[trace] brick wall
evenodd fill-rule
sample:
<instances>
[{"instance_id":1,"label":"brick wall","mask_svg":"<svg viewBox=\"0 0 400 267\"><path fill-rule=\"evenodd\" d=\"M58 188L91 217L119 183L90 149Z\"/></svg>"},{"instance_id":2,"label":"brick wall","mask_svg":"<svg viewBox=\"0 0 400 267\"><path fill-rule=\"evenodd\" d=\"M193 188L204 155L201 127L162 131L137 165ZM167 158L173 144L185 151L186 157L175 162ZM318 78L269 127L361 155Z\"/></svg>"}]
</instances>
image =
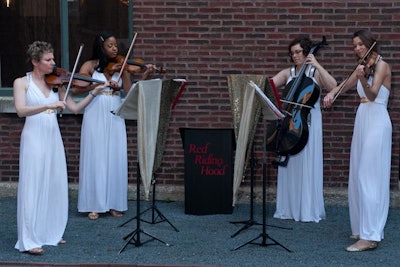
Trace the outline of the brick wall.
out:
<instances>
[{"instance_id":1,"label":"brick wall","mask_svg":"<svg viewBox=\"0 0 400 267\"><path fill-rule=\"evenodd\" d=\"M179 131L179 127L220 128L229 128L233 126L226 78L227 74L264 74L272 76L290 64L287 54L287 44L299 34L309 34L314 41L320 41L325 35L329 45L318 51L317 57L322 65L340 82L352 72L356 64L352 46L352 33L359 29L366 28L372 31L379 41L379 50L386 60L391 64L393 72L392 91L389 108L393 124L393 144L391 184L393 189L397 188L399 176L399 106L398 91L400 83L400 70L397 61L400 54L400 33L399 29L400 13L400 1L324 1L270 1L260 0L246 1L232 0L228 1L164 0L155 1L135 0L134 5L133 24L138 36L136 40L134 56L142 58L147 62L160 63L168 70L164 78L184 78L188 80L188 85L177 106L172 112L170 127L162 165L158 175L159 181L164 184L182 185L184 176L182 147ZM324 181L326 187L347 187L350 144L354 117L359 100L354 90L339 97L332 109L323 111L324 147ZM15 181L17 177L19 135L23 120L17 118L15 114L0 114L1 164L1 181ZM70 182L77 182L79 157L79 143L81 116L65 115L60 121L66 148L69 167ZM136 133L135 122L127 121L129 160L129 179L133 184L136 173ZM255 141L255 154L261 164L262 150L262 122L258 126ZM268 172L272 184L275 182L275 171L269 165ZM261 179L261 167L257 166L255 179Z\"/></svg>"}]
</instances>

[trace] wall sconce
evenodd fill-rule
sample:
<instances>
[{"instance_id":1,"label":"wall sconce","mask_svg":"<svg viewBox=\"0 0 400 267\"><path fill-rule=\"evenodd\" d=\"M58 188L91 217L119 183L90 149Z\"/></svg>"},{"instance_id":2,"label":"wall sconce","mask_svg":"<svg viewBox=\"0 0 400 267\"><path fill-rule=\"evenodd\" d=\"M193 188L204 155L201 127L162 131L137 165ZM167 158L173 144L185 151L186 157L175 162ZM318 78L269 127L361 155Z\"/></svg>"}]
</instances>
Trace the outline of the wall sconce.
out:
<instances>
[{"instance_id":1,"label":"wall sconce","mask_svg":"<svg viewBox=\"0 0 400 267\"><path fill-rule=\"evenodd\" d=\"M8 9L10 6L10 0L6 0L6 5Z\"/></svg>"}]
</instances>

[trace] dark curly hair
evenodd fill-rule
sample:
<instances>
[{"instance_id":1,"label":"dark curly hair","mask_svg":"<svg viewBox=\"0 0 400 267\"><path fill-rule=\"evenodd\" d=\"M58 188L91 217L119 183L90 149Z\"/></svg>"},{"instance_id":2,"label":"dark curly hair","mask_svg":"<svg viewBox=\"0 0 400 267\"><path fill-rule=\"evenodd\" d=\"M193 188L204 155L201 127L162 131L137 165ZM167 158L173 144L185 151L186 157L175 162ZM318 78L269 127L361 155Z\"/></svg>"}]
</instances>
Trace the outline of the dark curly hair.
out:
<instances>
[{"instance_id":1,"label":"dark curly hair","mask_svg":"<svg viewBox=\"0 0 400 267\"><path fill-rule=\"evenodd\" d=\"M291 55L291 48L299 43L302 48L303 50L303 55L306 56L308 55L310 51L313 46L313 42L311 40L308 36L300 36L296 38L288 45L288 49L289 55ZM293 61L291 57L290 57L292 62Z\"/></svg>"}]
</instances>

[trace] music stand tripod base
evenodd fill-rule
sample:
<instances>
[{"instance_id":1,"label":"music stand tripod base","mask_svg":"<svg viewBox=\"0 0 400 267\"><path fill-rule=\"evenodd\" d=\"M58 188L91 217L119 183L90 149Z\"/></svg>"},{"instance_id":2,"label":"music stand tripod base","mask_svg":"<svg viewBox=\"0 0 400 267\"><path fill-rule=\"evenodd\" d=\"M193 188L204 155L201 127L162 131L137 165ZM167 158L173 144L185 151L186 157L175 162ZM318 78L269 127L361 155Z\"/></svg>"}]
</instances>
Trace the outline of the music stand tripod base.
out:
<instances>
[{"instance_id":1,"label":"music stand tripod base","mask_svg":"<svg viewBox=\"0 0 400 267\"><path fill-rule=\"evenodd\" d=\"M128 241L124 244L124 246L120 249L119 253L121 253L124 251L128 244L133 244L137 247L138 247L150 241L155 240L159 241L167 246L171 246L171 245L156 237L142 230L140 224L141 220L140 215L141 215L140 208L140 177L140 167L138 162L137 164L137 178L136 199L136 210L137 214L135 218L136 218L137 226L136 224L136 229L124 237L123 239ZM141 242L140 234L142 233L151 238L151 239L144 241L146 242Z\"/></svg>"},{"instance_id":2,"label":"music stand tripod base","mask_svg":"<svg viewBox=\"0 0 400 267\"><path fill-rule=\"evenodd\" d=\"M129 244L132 244L138 247L142 245L151 241L156 240L160 242L165 244L167 246L172 246L171 244L167 243L156 237L148 233L141 229L137 229L135 230L123 238L126 240L127 238L128 240L125 244L120 250L119 253L122 253ZM151 238L143 242L140 239L140 233L142 233L146 235Z\"/></svg>"},{"instance_id":3,"label":"music stand tripod base","mask_svg":"<svg viewBox=\"0 0 400 267\"><path fill-rule=\"evenodd\" d=\"M239 234L240 232L245 230L249 228L254 225L261 225L261 223L256 222L254 219L254 184L255 168L257 164L257 160L254 156L254 140L251 149L250 168L251 172L250 179L250 217L248 220L244 221L230 222L233 224L244 224L244 226L243 226L233 234L231 235L231 239L232 238Z\"/></svg>"},{"instance_id":4,"label":"music stand tripod base","mask_svg":"<svg viewBox=\"0 0 400 267\"><path fill-rule=\"evenodd\" d=\"M262 246L278 245L285 249L286 251L291 252L293 252L275 240L268 235L266 234L260 234L260 235L253 239L233 249L233 250L237 250L248 244L252 244ZM262 242L260 243L256 243L255 241L260 238L262 238ZM267 241L269 239L273 242L268 243Z\"/></svg>"},{"instance_id":5,"label":"music stand tripod base","mask_svg":"<svg viewBox=\"0 0 400 267\"><path fill-rule=\"evenodd\" d=\"M234 250L236 250L248 244L254 244L262 246L277 245L281 246L283 248L289 252L293 252L278 242L267 234L266 229L267 224L266 223L266 171L266 165L264 162L263 167L263 184L262 189L263 193L262 202L263 209L262 210L263 215L262 232L258 236L243 244L233 249ZM260 238L262 238L262 239L261 243L255 243L255 241ZM269 238L272 242L268 243L267 241Z\"/></svg>"},{"instance_id":6,"label":"music stand tripod base","mask_svg":"<svg viewBox=\"0 0 400 267\"><path fill-rule=\"evenodd\" d=\"M155 203L156 203L155 194L156 190L155 186L156 182L154 178L153 185L153 191L152 202L151 206L140 213L140 215L142 215L147 212L151 210L151 221L143 219L141 219L141 221L149 224L156 224L164 222L167 222L176 232L180 232L179 231L164 215L158 208ZM138 217L136 216L119 225L119 227L121 227L125 225L131 221L136 219ZM154 214L157 213L157 216Z\"/></svg>"}]
</instances>

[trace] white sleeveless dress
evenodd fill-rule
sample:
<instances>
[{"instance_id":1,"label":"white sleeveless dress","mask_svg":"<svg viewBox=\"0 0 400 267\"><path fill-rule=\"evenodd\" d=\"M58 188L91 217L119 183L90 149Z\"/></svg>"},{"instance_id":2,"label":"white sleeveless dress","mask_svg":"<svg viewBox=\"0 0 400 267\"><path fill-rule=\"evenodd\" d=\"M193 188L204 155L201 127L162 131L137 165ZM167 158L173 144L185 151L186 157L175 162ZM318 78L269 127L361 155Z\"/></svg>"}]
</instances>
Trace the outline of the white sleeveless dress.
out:
<instances>
[{"instance_id":1,"label":"white sleeveless dress","mask_svg":"<svg viewBox=\"0 0 400 267\"><path fill-rule=\"evenodd\" d=\"M356 115L352 140L350 158L349 183L348 190L350 219L352 234L360 235L361 239L379 241L384 238L384 229L388 215L390 196L391 154L392 140L392 126L387 107L390 91L382 85L375 100L372 102L360 103ZM357 88L357 92L361 98L365 97L362 85L358 81ZM372 76L367 83L372 84Z\"/></svg>"},{"instance_id":2,"label":"white sleeveless dress","mask_svg":"<svg viewBox=\"0 0 400 267\"><path fill-rule=\"evenodd\" d=\"M322 130L322 118L320 106L320 101L317 101L310 112L311 116L311 122L309 126L309 137L304 149L297 154L290 156L287 167L278 167L276 210L274 214L274 218L285 219L292 219L296 221L309 222L318 222L325 217L325 213L323 193L323 153ZM316 82L313 76L312 69L305 74ZM295 77L294 72L292 67L291 76L286 83L289 83Z\"/></svg>"},{"instance_id":3,"label":"white sleeveless dress","mask_svg":"<svg viewBox=\"0 0 400 267\"><path fill-rule=\"evenodd\" d=\"M57 119L56 113L47 113L43 112L30 116L26 117L21 136L19 163L19 178L17 203L17 217L18 239L15 248L22 252L45 245L57 245L62 238L67 224L68 216L68 186L66 161L63 143ZM47 98L34 83L30 72L27 76L29 84L26 96L26 104L30 106L42 105L48 103L52 103L59 100L58 93L51 91Z\"/></svg>"},{"instance_id":4,"label":"white sleeveless dress","mask_svg":"<svg viewBox=\"0 0 400 267\"><path fill-rule=\"evenodd\" d=\"M81 142L79 178L78 212L107 212L111 209L122 211L127 211L128 174L127 153L127 140L125 120L118 116L112 114L111 111L115 110L122 102L120 95L106 95L102 94L95 97L85 109L82 125L81 136ZM97 80L107 81L104 74L95 71L91 77ZM118 73L115 73L113 79L117 79ZM105 90L111 90L109 87Z\"/></svg>"}]
</instances>

